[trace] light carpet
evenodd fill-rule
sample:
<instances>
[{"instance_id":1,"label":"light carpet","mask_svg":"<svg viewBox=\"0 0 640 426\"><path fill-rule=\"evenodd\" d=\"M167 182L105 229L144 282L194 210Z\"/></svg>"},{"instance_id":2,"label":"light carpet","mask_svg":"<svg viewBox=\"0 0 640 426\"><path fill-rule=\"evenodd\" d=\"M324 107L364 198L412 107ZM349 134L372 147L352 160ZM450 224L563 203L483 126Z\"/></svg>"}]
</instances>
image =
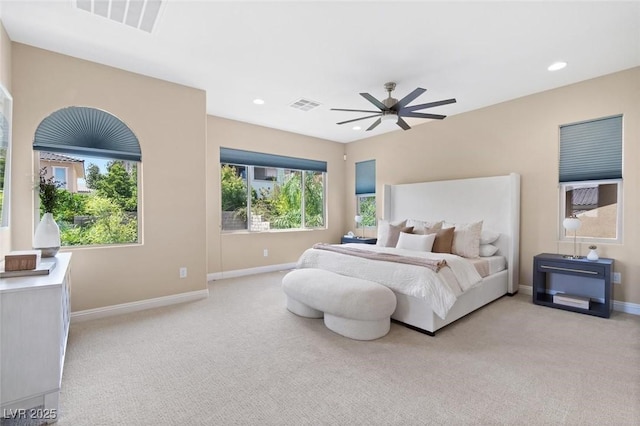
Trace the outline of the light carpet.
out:
<instances>
[{"instance_id":1,"label":"light carpet","mask_svg":"<svg viewBox=\"0 0 640 426\"><path fill-rule=\"evenodd\" d=\"M60 426L97 425L282 425L318 424L334 425L526 424L597 424L640 425L640 317L616 312L608 320L534 305L527 295L506 296L439 331L434 338L393 323L387 337L367 342L351 340L327 330L321 319L300 318L286 310L280 281L286 272L278 272L211 282L209 299L71 325L60 403Z\"/></svg>"}]
</instances>

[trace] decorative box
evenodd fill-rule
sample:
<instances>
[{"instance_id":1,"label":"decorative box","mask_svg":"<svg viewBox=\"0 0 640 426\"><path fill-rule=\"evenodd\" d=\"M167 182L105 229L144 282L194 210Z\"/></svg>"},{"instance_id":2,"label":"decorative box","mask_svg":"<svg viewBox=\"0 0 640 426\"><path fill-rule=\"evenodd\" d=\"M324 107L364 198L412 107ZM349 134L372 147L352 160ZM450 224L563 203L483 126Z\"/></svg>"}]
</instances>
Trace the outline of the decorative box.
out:
<instances>
[{"instance_id":1,"label":"decorative box","mask_svg":"<svg viewBox=\"0 0 640 426\"><path fill-rule=\"evenodd\" d=\"M13 251L6 255L5 254L4 271L14 271L29 270L37 268L40 263L41 255L41 250L28 250L26 251Z\"/></svg>"},{"instance_id":2,"label":"decorative box","mask_svg":"<svg viewBox=\"0 0 640 426\"><path fill-rule=\"evenodd\" d=\"M553 297L553 303L585 309L589 309L590 305L590 298L562 293L556 293Z\"/></svg>"}]
</instances>

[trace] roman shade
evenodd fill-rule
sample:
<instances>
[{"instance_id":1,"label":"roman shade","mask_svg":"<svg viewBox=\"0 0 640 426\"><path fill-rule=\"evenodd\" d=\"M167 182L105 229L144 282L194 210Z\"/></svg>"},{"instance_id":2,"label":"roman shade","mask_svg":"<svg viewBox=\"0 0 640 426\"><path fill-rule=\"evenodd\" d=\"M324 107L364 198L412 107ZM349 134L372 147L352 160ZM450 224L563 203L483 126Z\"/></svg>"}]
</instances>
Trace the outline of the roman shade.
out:
<instances>
[{"instance_id":1,"label":"roman shade","mask_svg":"<svg viewBox=\"0 0 640 426\"><path fill-rule=\"evenodd\" d=\"M367 194L375 194L375 160L367 160L369 161L356 162L355 167L356 167L355 190L356 195Z\"/></svg>"},{"instance_id":2,"label":"roman shade","mask_svg":"<svg viewBox=\"0 0 640 426\"><path fill-rule=\"evenodd\" d=\"M34 150L54 152L78 155L140 162L142 157L138 139L128 126L115 116L105 111L88 107L77 107L73 106L58 110L47 117L42 121L36 130L33 145Z\"/></svg>"},{"instance_id":3,"label":"roman shade","mask_svg":"<svg viewBox=\"0 0 640 426\"><path fill-rule=\"evenodd\" d=\"M220 150L220 163L227 164L245 165L288 169L310 171L323 172L327 172L327 163L324 161L312 160L299 158L241 150L221 147Z\"/></svg>"},{"instance_id":4,"label":"roman shade","mask_svg":"<svg viewBox=\"0 0 640 426\"><path fill-rule=\"evenodd\" d=\"M592 180L622 179L622 115L560 126L560 161L559 178L560 182L568 182Z\"/></svg>"}]
</instances>

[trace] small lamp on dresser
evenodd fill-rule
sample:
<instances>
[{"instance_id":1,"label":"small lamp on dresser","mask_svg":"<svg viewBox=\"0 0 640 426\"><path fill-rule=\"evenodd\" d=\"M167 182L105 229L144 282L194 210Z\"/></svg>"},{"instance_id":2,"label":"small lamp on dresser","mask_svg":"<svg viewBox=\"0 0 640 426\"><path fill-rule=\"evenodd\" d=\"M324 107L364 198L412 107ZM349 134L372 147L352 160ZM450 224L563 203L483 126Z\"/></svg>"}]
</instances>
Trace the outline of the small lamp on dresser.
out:
<instances>
[{"instance_id":1,"label":"small lamp on dresser","mask_svg":"<svg viewBox=\"0 0 640 426\"><path fill-rule=\"evenodd\" d=\"M362 221L362 216L360 215L356 215L354 218L354 219L356 223L356 228L358 228L358 227ZM364 227L362 230L362 238L364 238Z\"/></svg>"},{"instance_id":2,"label":"small lamp on dresser","mask_svg":"<svg viewBox=\"0 0 640 426\"><path fill-rule=\"evenodd\" d=\"M576 246L576 237L577 231L581 225L581 221L575 215L571 215L573 216L568 217L563 220L563 227L568 231L573 230L574 238L573 237L574 243L574 255L565 255L564 258L577 259L581 258L581 256L577 255Z\"/></svg>"}]
</instances>

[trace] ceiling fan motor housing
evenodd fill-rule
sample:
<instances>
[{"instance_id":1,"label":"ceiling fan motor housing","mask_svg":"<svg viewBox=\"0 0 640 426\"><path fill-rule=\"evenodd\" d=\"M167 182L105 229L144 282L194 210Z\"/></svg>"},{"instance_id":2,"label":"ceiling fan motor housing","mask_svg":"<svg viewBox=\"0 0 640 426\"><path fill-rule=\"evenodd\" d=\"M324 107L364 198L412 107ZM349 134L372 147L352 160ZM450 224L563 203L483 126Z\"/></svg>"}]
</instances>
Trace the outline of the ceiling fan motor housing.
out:
<instances>
[{"instance_id":1,"label":"ceiling fan motor housing","mask_svg":"<svg viewBox=\"0 0 640 426\"><path fill-rule=\"evenodd\" d=\"M398 100L392 97L391 98L391 93L394 89L395 91L396 83L394 82L389 82L384 85L385 89L388 93L388 98L385 99L381 102L388 108L390 108L394 106L398 101Z\"/></svg>"}]
</instances>

